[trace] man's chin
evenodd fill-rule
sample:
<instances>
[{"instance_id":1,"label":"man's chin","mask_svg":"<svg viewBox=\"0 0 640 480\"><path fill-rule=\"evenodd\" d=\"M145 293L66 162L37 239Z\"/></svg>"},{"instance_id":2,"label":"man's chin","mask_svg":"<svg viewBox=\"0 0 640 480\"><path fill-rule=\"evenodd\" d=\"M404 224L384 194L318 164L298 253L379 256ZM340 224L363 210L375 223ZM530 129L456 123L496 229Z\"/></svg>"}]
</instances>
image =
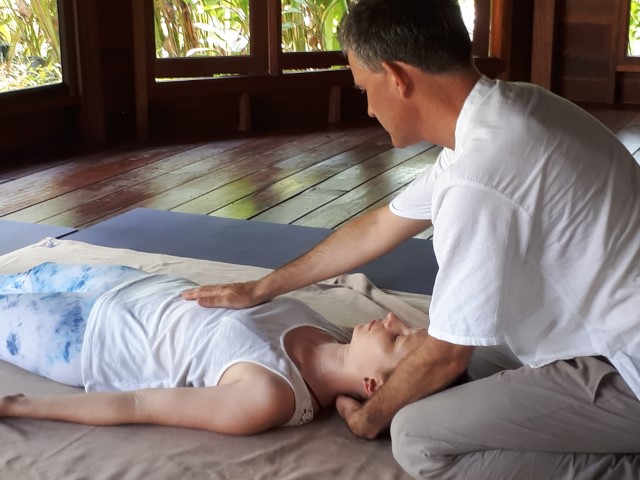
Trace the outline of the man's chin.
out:
<instances>
[{"instance_id":1,"label":"man's chin","mask_svg":"<svg viewBox=\"0 0 640 480\"><path fill-rule=\"evenodd\" d=\"M405 148L416 144L420 142L418 141L413 141L415 142L408 141L405 139L401 139L397 138L392 135L390 135L392 145L396 148Z\"/></svg>"}]
</instances>

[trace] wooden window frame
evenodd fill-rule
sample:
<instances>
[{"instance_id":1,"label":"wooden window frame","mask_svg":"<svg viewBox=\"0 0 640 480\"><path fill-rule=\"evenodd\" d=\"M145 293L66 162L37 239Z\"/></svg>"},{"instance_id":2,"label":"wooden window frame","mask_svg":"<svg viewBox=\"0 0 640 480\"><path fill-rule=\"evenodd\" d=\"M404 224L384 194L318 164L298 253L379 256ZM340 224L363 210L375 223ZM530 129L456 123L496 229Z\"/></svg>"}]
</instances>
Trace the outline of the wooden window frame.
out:
<instances>
[{"instance_id":1,"label":"wooden window frame","mask_svg":"<svg viewBox=\"0 0 640 480\"><path fill-rule=\"evenodd\" d=\"M155 58L155 37L147 39L154 47L152 52L154 79L171 78L205 78L217 74L244 75L281 75L285 70L302 69L321 69L339 65L347 65L343 53L338 51L314 52L282 52L280 47L281 43L281 0L250 0L250 54L239 56L184 58ZM151 19L154 14L152 2L145 2L146 14Z\"/></svg>"},{"instance_id":2,"label":"wooden window frame","mask_svg":"<svg viewBox=\"0 0 640 480\"><path fill-rule=\"evenodd\" d=\"M629 30L630 12L631 0L619 0L619 16L620 14L618 25L624 26L620 30L618 37L618 50L616 70L619 72L640 72L640 56L629 56L627 53Z\"/></svg>"},{"instance_id":3,"label":"wooden window frame","mask_svg":"<svg viewBox=\"0 0 640 480\"><path fill-rule=\"evenodd\" d=\"M61 53L62 80L60 84L41 86L0 95L0 118L8 118L25 114L74 108L77 115L80 141L87 144L106 142L106 131L104 115L104 103L100 60L99 55L98 0L58 0L58 15Z\"/></svg>"},{"instance_id":4,"label":"wooden window frame","mask_svg":"<svg viewBox=\"0 0 640 480\"><path fill-rule=\"evenodd\" d=\"M205 78L217 74L244 75L281 75L288 70L317 69L326 69L334 66L347 65L347 60L341 51L306 52L281 52L281 29L282 7L281 0L250 0L250 54L244 56L182 58L155 58L155 39L153 29L148 29L147 40L154 48L149 52L153 59L153 71L154 79L171 78ZM475 0L476 13L473 54L483 63L492 62L491 57L498 57L504 53L504 36L506 32L502 27L510 0ZM144 15L151 19L155 14L152 1L146 0L142 2L146 11ZM493 69L501 67L495 63Z\"/></svg>"},{"instance_id":5,"label":"wooden window frame","mask_svg":"<svg viewBox=\"0 0 640 480\"><path fill-rule=\"evenodd\" d=\"M330 69L336 66L347 65L347 60L341 51L311 52L282 52L282 7L281 0L250 0L250 54L245 56L182 58L156 58L153 0L137 0L132 3L133 19L135 79L136 129L138 138L147 138L149 134L149 103L158 99L192 95L206 95L210 93L227 93L240 95L239 103L241 112L249 112L249 95L255 92L277 91L301 85L324 84L331 90L330 112L338 109L339 89L351 85L353 81L350 73L346 68ZM476 58L476 62L481 70L491 76L503 75L510 51L508 47L510 19L510 0L476 0L476 4L482 6L484 15L477 18L475 28L484 45ZM242 120L240 129L249 128L250 120ZM337 121L339 113L329 117ZM246 119L249 114L241 113L241 118ZM177 81L158 81L165 78ZM214 78L214 74L223 74Z\"/></svg>"},{"instance_id":6,"label":"wooden window frame","mask_svg":"<svg viewBox=\"0 0 640 480\"><path fill-rule=\"evenodd\" d=\"M76 33L73 13L75 0L58 0L58 15L61 55L62 79L61 83L40 86L0 93L0 116L7 117L12 115L70 106L77 103L77 72L75 59L75 41Z\"/></svg>"}]
</instances>

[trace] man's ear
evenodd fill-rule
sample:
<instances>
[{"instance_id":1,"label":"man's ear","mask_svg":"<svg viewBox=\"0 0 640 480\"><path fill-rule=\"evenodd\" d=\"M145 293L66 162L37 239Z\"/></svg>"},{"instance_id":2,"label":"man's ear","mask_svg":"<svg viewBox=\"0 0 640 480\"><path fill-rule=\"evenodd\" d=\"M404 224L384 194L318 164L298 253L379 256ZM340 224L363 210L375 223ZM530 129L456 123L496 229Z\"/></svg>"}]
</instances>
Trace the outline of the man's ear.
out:
<instances>
[{"instance_id":1,"label":"man's ear","mask_svg":"<svg viewBox=\"0 0 640 480\"><path fill-rule=\"evenodd\" d=\"M392 81L394 86L402 97L407 97L410 93L412 85L412 80L404 64L396 62L382 62L382 66L384 70L389 76L390 81Z\"/></svg>"},{"instance_id":2,"label":"man's ear","mask_svg":"<svg viewBox=\"0 0 640 480\"><path fill-rule=\"evenodd\" d=\"M382 386L383 382L382 380L378 378L364 377L363 384L364 382L364 387L367 398L369 398Z\"/></svg>"}]
</instances>

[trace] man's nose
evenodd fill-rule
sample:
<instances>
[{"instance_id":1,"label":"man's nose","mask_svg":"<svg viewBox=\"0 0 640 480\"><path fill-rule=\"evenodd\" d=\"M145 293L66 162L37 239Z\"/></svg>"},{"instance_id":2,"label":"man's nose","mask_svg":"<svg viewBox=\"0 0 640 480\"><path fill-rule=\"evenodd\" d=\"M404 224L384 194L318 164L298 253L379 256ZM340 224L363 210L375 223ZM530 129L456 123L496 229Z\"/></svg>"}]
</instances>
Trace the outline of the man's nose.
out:
<instances>
[{"instance_id":1,"label":"man's nose","mask_svg":"<svg viewBox=\"0 0 640 480\"><path fill-rule=\"evenodd\" d=\"M369 105L367 111L368 115L372 118L374 118L376 117L375 113L371 107Z\"/></svg>"}]
</instances>

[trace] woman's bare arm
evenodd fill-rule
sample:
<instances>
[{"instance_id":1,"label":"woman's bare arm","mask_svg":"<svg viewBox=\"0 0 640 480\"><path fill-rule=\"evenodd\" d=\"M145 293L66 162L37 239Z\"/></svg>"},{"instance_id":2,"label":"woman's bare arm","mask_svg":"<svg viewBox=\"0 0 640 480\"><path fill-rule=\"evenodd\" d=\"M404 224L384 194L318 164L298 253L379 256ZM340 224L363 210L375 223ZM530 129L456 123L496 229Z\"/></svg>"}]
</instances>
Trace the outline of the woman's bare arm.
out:
<instances>
[{"instance_id":1,"label":"woman's bare arm","mask_svg":"<svg viewBox=\"0 0 640 480\"><path fill-rule=\"evenodd\" d=\"M40 397L29 397L20 394L0 397L0 417L24 417L53 420L92 425L153 424L200 429L235 435L247 435L257 433L286 423L294 412L294 395L286 381L274 375L261 375L232 383L211 387L192 388L148 389L129 392L106 392Z\"/></svg>"}]
</instances>

